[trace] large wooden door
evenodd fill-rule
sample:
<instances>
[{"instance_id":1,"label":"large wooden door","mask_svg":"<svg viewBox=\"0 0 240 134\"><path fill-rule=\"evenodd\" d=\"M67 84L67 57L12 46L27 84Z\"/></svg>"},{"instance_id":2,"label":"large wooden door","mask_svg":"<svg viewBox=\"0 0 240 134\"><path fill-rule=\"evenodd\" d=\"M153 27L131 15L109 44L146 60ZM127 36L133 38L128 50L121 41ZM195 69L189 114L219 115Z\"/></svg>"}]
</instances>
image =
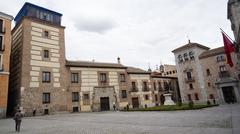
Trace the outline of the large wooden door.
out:
<instances>
[{"instance_id":1,"label":"large wooden door","mask_svg":"<svg viewBox=\"0 0 240 134\"><path fill-rule=\"evenodd\" d=\"M235 103L236 101L236 99L233 87L231 86L229 87L224 87L222 88L224 99L226 103Z\"/></svg>"},{"instance_id":2,"label":"large wooden door","mask_svg":"<svg viewBox=\"0 0 240 134\"><path fill-rule=\"evenodd\" d=\"M132 97L132 102L133 108L139 108L139 101L137 97L133 98Z\"/></svg>"},{"instance_id":3,"label":"large wooden door","mask_svg":"<svg viewBox=\"0 0 240 134\"><path fill-rule=\"evenodd\" d=\"M109 97L101 97L100 100L101 107L101 111L106 111L110 110L109 99Z\"/></svg>"}]
</instances>

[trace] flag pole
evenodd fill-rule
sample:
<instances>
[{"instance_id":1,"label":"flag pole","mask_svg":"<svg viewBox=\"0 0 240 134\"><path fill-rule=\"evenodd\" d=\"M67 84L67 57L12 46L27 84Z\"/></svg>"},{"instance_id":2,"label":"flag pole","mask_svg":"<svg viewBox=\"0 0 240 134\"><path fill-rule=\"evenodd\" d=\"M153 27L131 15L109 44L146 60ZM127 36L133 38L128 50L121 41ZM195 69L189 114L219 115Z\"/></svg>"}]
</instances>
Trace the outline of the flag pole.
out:
<instances>
[{"instance_id":1,"label":"flag pole","mask_svg":"<svg viewBox=\"0 0 240 134\"><path fill-rule=\"evenodd\" d=\"M233 45L235 41L230 38L220 27L221 32L222 32L232 41Z\"/></svg>"}]
</instances>

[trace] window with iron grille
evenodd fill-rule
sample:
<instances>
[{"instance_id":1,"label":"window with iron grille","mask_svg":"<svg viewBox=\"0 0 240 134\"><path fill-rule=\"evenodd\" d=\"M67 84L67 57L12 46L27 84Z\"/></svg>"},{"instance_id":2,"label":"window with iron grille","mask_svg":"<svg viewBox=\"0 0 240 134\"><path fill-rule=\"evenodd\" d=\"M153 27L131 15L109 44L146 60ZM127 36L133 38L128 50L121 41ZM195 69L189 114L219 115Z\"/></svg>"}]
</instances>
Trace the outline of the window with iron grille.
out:
<instances>
[{"instance_id":1,"label":"window with iron grille","mask_svg":"<svg viewBox=\"0 0 240 134\"><path fill-rule=\"evenodd\" d=\"M77 92L72 92L72 102L78 102L79 100L79 93Z\"/></svg>"},{"instance_id":2,"label":"window with iron grille","mask_svg":"<svg viewBox=\"0 0 240 134\"><path fill-rule=\"evenodd\" d=\"M51 103L50 102L50 93L43 93L43 99L42 97L43 101L42 99L43 104Z\"/></svg>"},{"instance_id":3,"label":"window with iron grille","mask_svg":"<svg viewBox=\"0 0 240 134\"><path fill-rule=\"evenodd\" d=\"M106 73L100 73L100 82L104 83L107 82L107 77Z\"/></svg>"},{"instance_id":4,"label":"window with iron grille","mask_svg":"<svg viewBox=\"0 0 240 134\"><path fill-rule=\"evenodd\" d=\"M49 58L49 50L44 50L44 54L43 57L45 58Z\"/></svg>"},{"instance_id":5,"label":"window with iron grille","mask_svg":"<svg viewBox=\"0 0 240 134\"><path fill-rule=\"evenodd\" d=\"M122 98L127 98L127 91L126 90L122 90Z\"/></svg>"},{"instance_id":6,"label":"window with iron grille","mask_svg":"<svg viewBox=\"0 0 240 134\"><path fill-rule=\"evenodd\" d=\"M132 82L132 89L135 90L136 90L136 82Z\"/></svg>"},{"instance_id":7,"label":"window with iron grille","mask_svg":"<svg viewBox=\"0 0 240 134\"><path fill-rule=\"evenodd\" d=\"M83 97L84 100L89 100L89 94L84 94Z\"/></svg>"},{"instance_id":8,"label":"window with iron grille","mask_svg":"<svg viewBox=\"0 0 240 134\"><path fill-rule=\"evenodd\" d=\"M71 82L74 83L78 83L78 77L79 79L78 74L79 73L71 73Z\"/></svg>"},{"instance_id":9,"label":"window with iron grille","mask_svg":"<svg viewBox=\"0 0 240 134\"><path fill-rule=\"evenodd\" d=\"M49 32L48 31L44 31L44 37L47 38L49 37Z\"/></svg>"},{"instance_id":10,"label":"window with iron grille","mask_svg":"<svg viewBox=\"0 0 240 134\"><path fill-rule=\"evenodd\" d=\"M50 83L51 79L51 75L50 77L51 73L49 72L42 72L42 82L46 83Z\"/></svg>"},{"instance_id":11,"label":"window with iron grille","mask_svg":"<svg viewBox=\"0 0 240 134\"><path fill-rule=\"evenodd\" d=\"M143 82L143 89L144 91L148 90L147 82Z\"/></svg>"},{"instance_id":12,"label":"window with iron grille","mask_svg":"<svg viewBox=\"0 0 240 134\"><path fill-rule=\"evenodd\" d=\"M125 82L125 74L120 74L120 82Z\"/></svg>"},{"instance_id":13,"label":"window with iron grille","mask_svg":"<svg viewBox=\"0 0 240 134\"><path fill-rule=\"evenodd\" d=\"M153 83L154 89L155 90L157 90L156 86L156 82Z\"/></svg>"}]
</instances>

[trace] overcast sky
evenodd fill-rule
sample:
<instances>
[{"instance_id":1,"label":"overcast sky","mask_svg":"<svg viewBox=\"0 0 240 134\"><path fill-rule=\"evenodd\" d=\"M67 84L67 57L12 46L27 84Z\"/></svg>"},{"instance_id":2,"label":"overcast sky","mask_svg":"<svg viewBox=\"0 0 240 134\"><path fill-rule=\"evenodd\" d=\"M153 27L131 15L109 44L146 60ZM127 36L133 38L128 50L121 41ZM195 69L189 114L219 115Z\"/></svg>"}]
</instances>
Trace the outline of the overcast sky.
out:
<instances>
[{"instance_id":1,"label":"overcast sky","mask_svg":"<svg viewBox=\"0 0 240 134\"><path fill-rule=\"evenodd\" d=\"M87 60L91 61L94 59L98 62L117 62L117 57L120 56L122 64L147 69L149 63L153 70L160 64L175 64L174 57L172 50L186 44L190 38L191 42L196 42L209 47L214 48L223 46L222 38L219 28L221 28L233 38L233 35L230 26L230 22L227 18L227 0L26 0L29 2L63 14L62 21L62 25L66 26L65 33L66 58L70 60ZM0 10L15 17L17 13L23 5L25 1L21 0L1 0Z\"/></svg>"}]
</instances>

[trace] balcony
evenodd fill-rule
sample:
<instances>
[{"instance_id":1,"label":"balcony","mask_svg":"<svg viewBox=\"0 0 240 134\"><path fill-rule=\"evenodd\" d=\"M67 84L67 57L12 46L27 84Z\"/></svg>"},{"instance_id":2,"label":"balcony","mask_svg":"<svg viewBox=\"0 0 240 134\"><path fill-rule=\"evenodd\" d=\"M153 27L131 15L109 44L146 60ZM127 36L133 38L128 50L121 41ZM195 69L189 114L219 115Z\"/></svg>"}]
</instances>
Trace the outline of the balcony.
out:
<instances>
[{"instance_id":1,"label":"balcony","mask_svg":"<svg viewBox=\"0 0 240 134\"><path fill-rule=\"evenodd\" d=\"M185 82L187 83L194 82L196 80L192 77L190 78L185 78Z\"/></svg>"},{"instance_id":2,"label":"balcony","mask_svg":"<svg viewBox=\"0 0 240 134\"><path fill-rule=\"evenodd\" d=\"M136 88L131 88L130 92L138 92L138 89Z\"/></svg>"},{"instance_id":3,"label":"balcony","mask_svg":"<svg viewBox=\"0 0 240 134\"><path fill-rule=\"evenodd\" d=\"M219 77L222 78L230 77L230 72L228 71L222 71L220 72L219 73Z\"/></svg>"}]
</instances>

